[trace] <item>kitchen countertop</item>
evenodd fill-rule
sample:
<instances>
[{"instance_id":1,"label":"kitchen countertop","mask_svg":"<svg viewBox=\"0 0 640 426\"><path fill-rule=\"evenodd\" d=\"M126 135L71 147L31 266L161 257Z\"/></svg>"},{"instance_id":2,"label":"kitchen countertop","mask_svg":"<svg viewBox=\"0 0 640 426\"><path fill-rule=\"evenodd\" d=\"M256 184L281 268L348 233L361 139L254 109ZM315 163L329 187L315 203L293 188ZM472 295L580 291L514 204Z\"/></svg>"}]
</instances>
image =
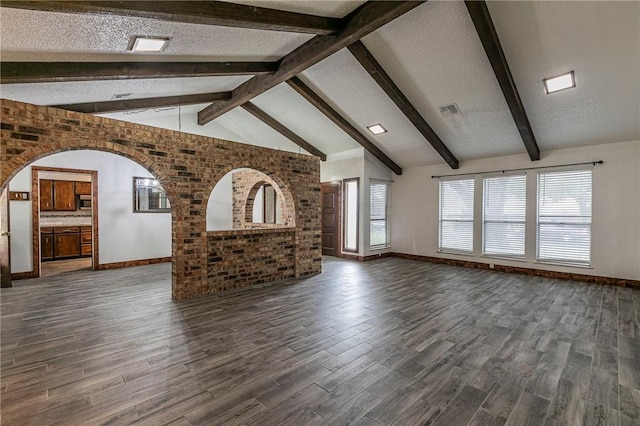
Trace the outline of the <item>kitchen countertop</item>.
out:
<instances>
[{"instance_id":1,"label":"kitchen countertop","mask_svg":"<svg viewBox=\"0 0 640 426\"><path fill-rule=\"evenodd\" d=\"M40 219L40 227L47 227L70 226L92 226L92 217L42 217Z\"/></svg>"}]
</instances>

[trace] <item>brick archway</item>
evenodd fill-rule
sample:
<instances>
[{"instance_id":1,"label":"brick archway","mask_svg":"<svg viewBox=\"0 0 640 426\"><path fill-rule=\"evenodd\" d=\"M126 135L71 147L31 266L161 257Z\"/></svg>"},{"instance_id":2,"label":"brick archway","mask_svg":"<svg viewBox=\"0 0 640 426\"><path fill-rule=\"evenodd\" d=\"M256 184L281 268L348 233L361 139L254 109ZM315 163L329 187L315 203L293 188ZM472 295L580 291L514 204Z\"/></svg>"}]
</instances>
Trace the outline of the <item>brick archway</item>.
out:
<instances>
[{"instance_id":1,"label":"brick archway","mask_svg":"<svg viewBox=\"0 0 640 426\"><path fill-rule=\"evenodd\" d=\"M252 227L254 202L256 195L261 187L266 184L270 185L275 189L281 212L281 220L271 225L273 227L294 227L296 214L292 196L287 187L280 187L276 181L262 172L255 170L245 170L233 173L233 222L234 228L243 228ZM264 223L260 226L270 226Z\"/></svg>"},{"instance_id":2,"label":"brick archway","mask_svg":"<svg viewBox=\"0 0 640 426\"><path fill-rule=\"evenodd\" d=\"M206 213L207 201L215 184L229 171L243 167L264 171L281 188L287 188L290 192L296 214L296 226L291 230L295 253L290 266L296 277L319 273L321 269L320 240L320 196L319 159L311 156L269 149L196 135L188 134L79 113L1 99L2 117L0 156L2 167L0 174L0 190L4 190L9 180L20 170L37 159L61 151L85 149L111 152L129 158L144 167L160 180L169 197L172 208L172 298L180 299L213 293L229 288L263 282L270 277L259 277L252 281L245 279L231 282L229 277L220 278L211 276L209 239L206 230Z\"/></svg>"}]
</instances>

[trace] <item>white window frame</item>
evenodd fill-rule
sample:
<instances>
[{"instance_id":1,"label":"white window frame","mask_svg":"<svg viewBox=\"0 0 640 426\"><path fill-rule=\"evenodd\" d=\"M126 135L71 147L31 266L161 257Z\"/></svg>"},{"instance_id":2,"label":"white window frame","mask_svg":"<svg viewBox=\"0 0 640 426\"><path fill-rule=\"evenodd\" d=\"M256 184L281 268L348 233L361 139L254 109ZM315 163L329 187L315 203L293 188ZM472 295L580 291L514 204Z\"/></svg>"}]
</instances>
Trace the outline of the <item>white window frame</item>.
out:
<instances>
[{"instance_id":1,"label":"white window frame","mask_svg":"<svg viewBox=\"0 0 640 426\"><path fill-rule=\"evenodd\" d=\"M465 178L451 179L440 179L438 184L439 186L439 204L438 237L438 251L444 253L458 254L473 255L474 249L475 206L475 198L476 194L475 187L475 177L463 177ZM443 220L443 183L452 182L454 181L469 181L471 184L471 202L472 208L470 220ZM462 222L471 224L471 246L469 250L464 250L447 247L443 247L442 238L443 222Z\"/></svg>"},{"instance_id":2,"label":"white window frame","mask_svg":"<svg viewBox=\"0 0 640 426\"><path fill-rule=\"evenodd\" d=\"M526 237L527 215L527 173L514 173L512 174L490 175L482 176L482 256L518 259L524 259L526 254ZM487 220L487 181L493 179L510 178L512 177L520 177L524 178L524 216L522 220ZM522 247L522 254L517 254L504 252L492 251L487 251L486 243L487 243L487 223L518 224L522 225L523 236Z\"/></svg>"},{"instance_id":3,"label":"white window frame","mask_svg":"<svg viewBox=\"0 0 640 426\"><path fill-rule=\"evenodd\" d=\"M390 247L390 234L389 209L390 192L391 186L389 181L370 180L369 203L369 250L378 250L388 248ZM386 187L385 198L385 218L372 218L372 206L373 198L372 193L376 185L383 185ZM385 243L381 244L371 244L372 226L374 222L378 222L382 220L385 224Z\"/></svg>"},{"instance_id":4,"label":"white window frame","mask_svg":"<svg viewBox=\"0 0 640 426\"><path fill-rule=\"evenodd\" d=\"M593 243L592 233L593 219L593 169L569 169L567 170L537 171L536 192L536 261L542 263L562 264L572 266L589 267L592 265ZM570 173L573 172L590 172L591 189L590 202L591 210L588 217L588 222L580 223L554 222L541 220L540 208L541 200L541 176L546 174L561 173ZM541 224L549 224L569 226L576 226L587 227L589 238L589 257L587 261L583 261L573 258L561 258L541 257L540 253L541 245L541 239L540 234ZM572 217L570 214L565 217Z\"/></svg>"}]
</instances>

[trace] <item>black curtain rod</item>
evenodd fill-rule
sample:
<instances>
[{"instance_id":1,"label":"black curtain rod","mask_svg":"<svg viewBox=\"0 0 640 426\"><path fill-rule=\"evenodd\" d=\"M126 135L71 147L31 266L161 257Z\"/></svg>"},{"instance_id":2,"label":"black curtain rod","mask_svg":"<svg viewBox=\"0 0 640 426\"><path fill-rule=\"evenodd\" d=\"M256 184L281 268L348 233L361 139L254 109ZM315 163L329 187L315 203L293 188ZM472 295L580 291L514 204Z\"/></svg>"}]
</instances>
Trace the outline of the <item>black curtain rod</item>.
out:
<instances>
[{"instance_id":1,"label":"black curtain rod","mask_svg":"<svg viewBox=\"0 0 640 426\"><path fill-rule=\"evenodd\" d=\"M516 171L536 170L543 169L552 168L565 167L585 165L592 165L601 164L605 163L601 160L597 161L589 162L559 165L536 167L524 168L512 169L498 170L481 172L465 173L445 175L432 175L431 178L438 178L449 177L462 176L497 173L502 172L502 173Z\"/></svg>"},{"instance_id":2,"label":"black curtain rod","mask_svg":"<svg viewBox=\"0 0 640 426\"><path fill-rule=\"evenodd\" d=\"M395 181L393 180L388 180L382 179L370 178L370 181L374 181L389 182L393 183Z\"/></svg>"}]
</instances>

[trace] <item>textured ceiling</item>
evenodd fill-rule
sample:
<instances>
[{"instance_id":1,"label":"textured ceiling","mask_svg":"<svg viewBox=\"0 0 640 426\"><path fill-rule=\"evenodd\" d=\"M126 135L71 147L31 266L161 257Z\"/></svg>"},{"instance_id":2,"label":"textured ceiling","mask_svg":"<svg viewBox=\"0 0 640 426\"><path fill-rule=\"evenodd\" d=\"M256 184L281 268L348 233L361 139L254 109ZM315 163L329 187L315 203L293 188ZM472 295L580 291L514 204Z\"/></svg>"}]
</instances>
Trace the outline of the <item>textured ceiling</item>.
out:
<instances>
[{"instance_id":1,"label":"textured ceiling","mask_svg":"<svg viewBox=\"0 0 640 426\"><path fill-rule=\"evenodd\" d=\"M285 83L283 83L252 100L254 104L298 135L327 155L356 148L360 146L332 122Z\"/></svg>"},{"instance_id":2,"label":"textured ceiling","mask_svg":"<svg viewBox=\"0 0 640 426\"><path fill-rule=\"evenodd\" d=\"M374 56L453 153L461 160L525 152L524 146L465 6L462 2L428 2L412 12L389 24L363 40ZM457 103L463 114L443 117L437 107Z\"/></svg>"},{"instance_id":3,"label":"textured ceiling","mask_svg":"<svg viewBox=\"0 0 640 426\"><path fill-rule=\"evenodd\" d=\"M414 166L420 164L436 164L442 161L435 151L360 65L348 50L344 49L305 71L301 78L354 125L370 140L398 164L403 167ZM366 127L380 123L388 132L374 136Z\"/></svg>"},{"instance_id":4,"label":"textured ceiling","mask_svg":"<svg viewBox=\"0 0 640 426\"><path fill-rule=\"evenodd\" d=\"M640 139L640 1L621 2L490 2L489 8L534 132L542 150ZM576 88L549 95L544 94L542 79L571 71L575 70Z\"/></svg>"},{"instance_id":5,"label":"textured ceiling","mask_svg":"<svg viewBox=\"0 0 640 426\"><path fill-rule=\"evenodd\" d=\"M193 118L207 104L198 104L188 106L140 110L136 111L108 113L99 115L115 119L182 131L188 133L218 138L244 143L294 152L307 153L293 143L240 108L236 109L205 126L198 125Z\"/></svg>"},{"instance_id":6,"label":"textured ceiling","mask_svg":"<svg viewBox=\"0 0 640 426\"><path fill-rule=\"evenodd\" d=\"M278 60L301 44L310 39L312 35L171 22L151 19L101 15L83 15L2 8L0 23L2 30L0 45L3 61L191 61L265 61ZM135 54L127 50L132 37L138 35L172 37L168 47L160 54Z\"/></svg>"},{"instance_id":7,"label":"textured ceiling","mask_svg":"<svg viewBox=\"0 0 640 426\"><path fill-rule=\"evenodd\" d=\"M640 2L553 2L499 1L488 5L513 75L541 150L593 144L640 139ZM525 153L524 146L463 2L459 1L428 1L364 38L365 45L459 160ZM312 36L308 35L166 22L151 19L63 14L1 8L0 27L2 60L45 61L242 61L279 59ZM341 51L303 72L301 78L402 167L444 162L411 124L346 49ZM116 93L132 93L131 98L199 93L233 89L249 77L205 77L199 78L0 85L1 96L41 104L110 100ZM253 103L327 154L335 154L359 146L284 83L254 99ZM299 148L239 107L203 127L195 123L199 105L180 108L181 130L299 152ZM363 1L234 1L240 3L340 18L358 6ZM139 34L173 37L169 48L161 54L134 55L126 50L131 36ZM178 109L164 109L108 116L178 129ZM577 88L545 96L541 79L575 69ZM441 115L437 107L455 102L463 113L446 117ZM365 126L381 122L390 132L373 137Z\"/></svg>"},{"instance_id":8,"label":"textured ceiling","mask_svg":"<svg viewBox=\"0 0 640 426\"><path fill-rule=\"evenodd\" d=\"M350 0L282 0L278 1L264 0L234 0L228 2L248 5L283 10L292 12L308 14L331 17L340 18L346 15L365 2L365 0L354 1Z\"/></svg>"},{"instance_id":9,"label":"textured ceiling","mask_svg":"<svg viewBox=\"0 0 640 426\"><path fill-rule=\"evenodd\" d=\"M0 92L4 98L43 105L107 101L112 100L115 94L132 94L124 99L170 96L225 91L230 91L251 77L249 76L227 76L223 77L175 78L151 79L82 81L68 82L55 82L32 84L19 84L3 85Z\"/></svg>"}]
</instances>

